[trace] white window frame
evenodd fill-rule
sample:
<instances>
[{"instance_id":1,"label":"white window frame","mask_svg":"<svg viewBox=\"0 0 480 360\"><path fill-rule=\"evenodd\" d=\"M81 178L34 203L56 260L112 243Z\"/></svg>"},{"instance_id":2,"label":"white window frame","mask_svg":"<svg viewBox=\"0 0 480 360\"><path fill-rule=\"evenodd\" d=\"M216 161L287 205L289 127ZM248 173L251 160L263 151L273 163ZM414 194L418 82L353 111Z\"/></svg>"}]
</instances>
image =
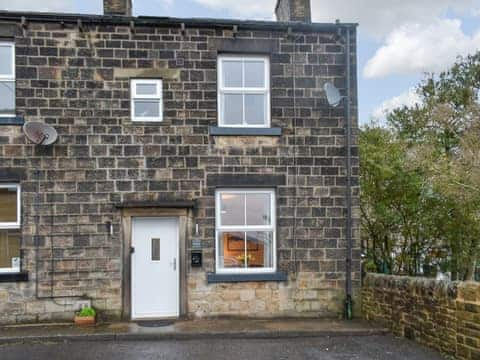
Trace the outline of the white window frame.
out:
<instances>
[{"instance_id":1,"label":"white window frame","mask_svg":"<svg viewBox=\"0 0 480 360\"><path fill-rule=\"evenodd\" d=\"M238 188L230 189L224 188L226 189L218 189L216 192L215 210L216 220L216 233L215 248L216 258L215 265L216 273L223 274L234 274L257 273L275 273L277 266L276 230L276 193L274 189L244 189ZM233 232L268 231L272 232L272 252L273 262L272 267L258 268L221 268L219 259L224 255L220 254L219 237L219 233L226 231ZM231 194L238 194L267 193L270 195L270 207L271 221L270 225L257 225L253 226L243 225L235 225L233 226L221 224L221 195L226 193Z\"/></svg>"},{"instance_id":2,"label":"white window frame","mask_svg":"<svg viewBox=\"0 0 480 360\"><path fill-rule=\"evenodd\" d=\"M218 72L217 76L218 80L218 119L220 127L247 127L268 128L271 126L270 83L270 60L268 56L254 56L246 55L242 56L234 55L220 55L217 60L218 64L217 68ZM249 87L224 87L223 70L223 63L226 61L242 61L243 75L245 79L245 62L254 62L263 61L264 65L264 82L265 86L263 88L257 87L253 88ZM245 114L245 94L258 94L265 95L265 107L264 111L265 115L264 124L255 125L246 123ZM243 95L243 115L244 113L242 124L224 124L223 114L224 105L222 98L224 94L236 94Z\"/></svg>"},{"instance_id":3,"label":"white window frame","mask_svg":"<svg viewBox=\"0 0 480 360\"><path fill-rule=\"evenodd\" d=\"M0 41L0 47L10 47L12 50L12 57L11 59L12 71L11 73L6 75L0 74L0 82L12 82L16 85L16 76L15 55L15 43L11 42ZM16 115L14 110L13 113L7 113L1 114L0 112L0 117L11 117ZM16 87L15 85L14 88L14 105L16 101L16 96L15 91Z\"/></svg>"},{"instance_id":4,"label":"white window frame","mask_svg":"<svg viewBox=\"0 0 480 360\"><path fill-rule=\"evenodd\" d=\"M16 188L17 194L17 222L0 222L0 229L19 229L21 226L21 185L16 183L6 183L4 184L0 184L0 188ZM20 271L20 264L19 267L11 268L0 268L0 273L16 273Z\"/></svg>"},{"instance_id":5,"label":"white window frame","mask_svg":"<svg viewBox=\"0 0 480 360\"><path fill-rule=\"evenodd\" d=\"M131 79L131 120L134 122L159 122L163 121L163 83L162 79ZM135 117L135 101L143 101L141 100L148 101L157 100L159 109L159 117ZM136 92L136 84L152 84L156 85L156 94L150 95L138 95Z\"/></svg>"}]
</instances>

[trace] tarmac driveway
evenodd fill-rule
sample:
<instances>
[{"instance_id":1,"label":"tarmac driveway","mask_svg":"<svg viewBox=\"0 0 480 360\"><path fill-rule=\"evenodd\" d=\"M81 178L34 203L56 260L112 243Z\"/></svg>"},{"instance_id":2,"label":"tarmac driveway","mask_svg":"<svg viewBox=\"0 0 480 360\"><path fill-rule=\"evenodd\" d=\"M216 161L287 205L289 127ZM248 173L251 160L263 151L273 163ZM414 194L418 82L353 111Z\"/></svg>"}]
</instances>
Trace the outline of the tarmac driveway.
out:
<instances>
[{"instance_id":1,"label":"tarmac driveway","mask_svg":"<svg viewBox=\"0 0 480 360\"><path fill-rule=\"evenodd\" d=\"M104 341L19 344L4 345L0 346L0 360L25 360L30 359L37 360L90 360L94 359L113 360L139 359L146 360L154 359L231 360L268 360L297 359L348 360L353 359L370 360L379 359L398 360L403 359L418 360L443 359L439 354L408 340L396 338L390 335L380 335L376 336L342 336L336 337L244 340L240 339L223 339L170 341Z\"/></svg>"}]
</instances>

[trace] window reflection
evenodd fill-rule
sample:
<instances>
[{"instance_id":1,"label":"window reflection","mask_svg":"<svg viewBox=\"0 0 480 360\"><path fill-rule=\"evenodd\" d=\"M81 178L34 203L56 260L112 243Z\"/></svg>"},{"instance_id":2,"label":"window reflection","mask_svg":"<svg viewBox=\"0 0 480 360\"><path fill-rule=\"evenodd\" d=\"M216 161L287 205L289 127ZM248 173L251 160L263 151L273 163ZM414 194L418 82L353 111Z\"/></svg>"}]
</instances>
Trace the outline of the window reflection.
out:
<instances>
[{"instance_id":1,"label":"window reflection","mask_svg":"<svg viewBox=\"0 0 480 360\"><path fill-rule=\"evenodd\" d=\"M221 224L229 226L232 225L238 225L242 226L245 225L245 194L226 193L221 195Z\"/></svg>"},{"instance_id":2,"label":"window reflection","mask_svg":"<svg viewBox=\"0 0 480 360\"><path fill-rule=\"evenodd\" d=\"M220 256L223 257L223 267L228 268L241 268L245 267L244 259L245 257L245 232L222 232L218 235L221 241L219 241L220 251Z\"/></svg>"},{"instance_id":3,"label":"window reflection","mask_svg":"<svg viewBox=\"0 0 480 360\"><path fill-rule=\"evenodd\" d=\"M247 244L246 248L247 256L247 267L252 268L273 267L273 260L272 255L273 251L272 232L247 232Z\"/></svg>"},{"instance_id":4,"label":"window reflection","mask_svg":"<svg viewBox=\"0 0 480 360\"><path fill-rule=\"evenodd\" d=\"M17 222L17 187L5 188L0 188L0 222Z\"/></svg>"},{"instance_id":5,"label":"window reflection","mask_svg":"<svg viewBox=\"0 0 480 360\"><path fill-rule=\"evenodd\" d=\"M18 268L20 259L20 232L17 230L0 230L0 268Z\"/></svg>"},{"instance_id":6,"label":"window reflection","mask_svg":"<svg viewBox=\"0 0 480 360\"><path fill-rule=\"evenodd\" d=\"M273 266L273 236L272 232L267 232L260 231L256 232L221 232L219 236L221 240L219 243L223 267L228 268L261 268Z\"/></svg>"}]
</instances>

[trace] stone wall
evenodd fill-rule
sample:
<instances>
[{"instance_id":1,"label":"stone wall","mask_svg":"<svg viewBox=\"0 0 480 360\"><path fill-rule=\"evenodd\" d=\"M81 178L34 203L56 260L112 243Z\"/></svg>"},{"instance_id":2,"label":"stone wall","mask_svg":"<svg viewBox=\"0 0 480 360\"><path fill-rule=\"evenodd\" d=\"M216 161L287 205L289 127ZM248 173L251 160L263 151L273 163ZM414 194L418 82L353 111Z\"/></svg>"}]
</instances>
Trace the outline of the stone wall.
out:
<instances>
[{"instance_id":1,"label":"stone wall","mask_svg":"<svg viewBox=\"0 0 480 360\"><path fill-rule=\"evenodd\" d=\"M36 321L72 317L76 298L90 298L103 315L118 317L122 308L122 254L121 212L114 204L127 201L165 200L197 200L198 207L190 215L187 244L188 252L194 225L198 223L202 240L204 266L200 269L186 268L190 284L187 296L191 316L236 314L235 308L225 309L203 299L215 299L218 294L250 300L254 288L256 298L264 290L275 292L276 304L248 304L249 310L255 305L257 315L302 314L339 316L345 283L345 180L344 113L341 107L333 109L326 102L322 84L333 80L340 88L345 86L344 46L338 41L336 32L294 31L290 37L286 28L273 31L243 29L241 23L235 36L231 28L207 28L188 25L183 35L180 25L138 26L133 29L127 24L100 24L91 19L83 21L81 32L76 22L29 22L24 34L18 25L16 38L17 112L28 121L40 121L53 125L59 133L59 141L51 147L35 146L24 137L20 126L0 126L0 174L18 171L22 190L22 268L29 273L30 281L23 283L0 283L0 322ZM215 224L214 195L218 179L227 176L237 178L241 176L275 176L282 181L277 184L277 256L279 269L288 273L291 280L283 284L240 284L206 285L206 273L214 271ZM217 56L222 39L234 44L271 44L271 80L272 126L282 128L282 136L233 138L209 135L209 126L217 126ZM132 123L130 119L130 77L163 78L164 118L163 123ZM358 195L358 154L355 137L353 150L354 216L354 287L359 288ZM108 222L113 224L113 234L109 233ZM297 280L315 278L311 283Z\"/></svg>"},{"instance_id":2,"label":"stone wall","mask_svg":"<svg viewBox=\"0 0 480 360\"><path fill-rule=\"evenodd\" d=\"M366 319L380 322L391 329L395 335L407 337L458 359L480 359L480 283L474 282L455 282L437 281L432 279L403 277L374 274L368 274L365 279L362 294L362 310Z\"/></svg>"},{"instance_id":3,"label":"stone wall","mask_svg":"<svg viewBox=\"0 0 480 360\"><path fill-rule=\"evenodd\" d=\"M245 317L259 317L264 318L293 316L298 317L321 317L325 318L332 317L338 318L342 311L343 301L345 297L344 290L340 288L336 291L325 287L325 283L322 275L314 272L301 272L290 277L287 283L281 282L241 282L234 284L207 284L205 277L201 274L192 274L188 281L189 293L188 310L190 314L196 317L226 316Z\"/></svg>"}]
</instances>

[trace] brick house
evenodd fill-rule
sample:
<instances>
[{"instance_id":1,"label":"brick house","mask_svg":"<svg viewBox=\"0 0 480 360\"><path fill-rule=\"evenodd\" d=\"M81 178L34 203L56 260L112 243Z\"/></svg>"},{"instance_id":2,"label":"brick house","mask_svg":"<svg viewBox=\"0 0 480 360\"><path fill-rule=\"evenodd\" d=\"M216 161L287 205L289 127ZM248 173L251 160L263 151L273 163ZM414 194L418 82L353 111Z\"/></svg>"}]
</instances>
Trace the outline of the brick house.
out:
<instances>
[{"instance_id":1,"label":"brick house","mask_svg":"<svg viewBox=\"0 0 480 360\"><path fill-rule=\"evenodd\" d=\"M309 0L279 0L276 8L277 22L145 17L132 17L130 0L104 0L104 15L83 15L0 12L0 323L30 322L69 319L84 302L91 302L105 318L209 317L216 316L273 317L285 316L340 317L351 287L355 306L360 280L358 221L358 153L356 143L356 25L311 23ZM35 145L22 132L23 123L39 122L51 125L58 133L58 141L51 146ZM323 86L326 82L334 83L350 100L337 107L329 106ZM345 108L351 113L352 151L346 152L349 136ZM352 261L347 261L351 246Z\"/></svg>"}]
</instances>

